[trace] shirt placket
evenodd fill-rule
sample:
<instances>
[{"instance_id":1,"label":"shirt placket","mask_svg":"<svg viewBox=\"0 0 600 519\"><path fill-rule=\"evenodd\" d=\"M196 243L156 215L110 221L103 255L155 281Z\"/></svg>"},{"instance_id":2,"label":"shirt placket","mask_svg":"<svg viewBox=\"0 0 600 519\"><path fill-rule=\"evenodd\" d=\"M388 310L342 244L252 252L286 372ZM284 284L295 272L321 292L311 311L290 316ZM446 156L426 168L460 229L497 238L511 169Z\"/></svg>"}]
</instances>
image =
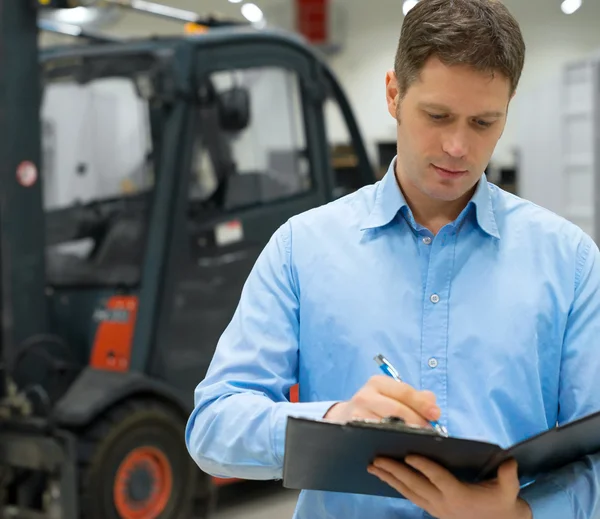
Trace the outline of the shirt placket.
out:
<instances>
[{"instance_id":1,"label":"shirt placket","mask_svg":"<svg viewBox=\"0 0 600 519\"><path fill-rule=\"evenodd\" d=\"M429 248L427 273L424 284L421 343L421 389L431 391L436 395L437 403L441 410L440 423L447 427L447 343L449 320L449 301L453 267L456 236L452 226L448 226L432 239L422 238L420 246Z\"/></svg>"}]
</instances>

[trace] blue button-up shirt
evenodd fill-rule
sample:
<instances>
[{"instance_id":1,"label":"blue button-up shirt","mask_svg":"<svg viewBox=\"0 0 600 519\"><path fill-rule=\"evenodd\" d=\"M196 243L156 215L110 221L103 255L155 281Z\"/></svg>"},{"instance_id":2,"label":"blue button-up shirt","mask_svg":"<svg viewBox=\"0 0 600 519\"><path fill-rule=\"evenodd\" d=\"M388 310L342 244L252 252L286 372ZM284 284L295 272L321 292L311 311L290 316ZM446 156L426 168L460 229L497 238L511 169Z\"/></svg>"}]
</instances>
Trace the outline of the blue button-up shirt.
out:
<instances>
[{"instance_id":1,"label":"blue button-up shirt","mask_svg":"<svg viewBox=\"0 0 600 519\"><path fill-rule=\"evenodd\" d=\"M291 218L272 237L247 280L236 313L221 338L207 376L195 390L195 406L185 434L189 452L204 471L215 476L254 479L281 479L286 421L289 415L320 419L334 402L349 400L379 370L372 357L382 352L412 387L435 392L442 413L440 421L452 436L487 441L506 447L554 426L600 410L600 256L596 244L576 226L544 209L499 189L482 177L472 199L460 216L435 235L416 223L396 181L393 162L384 179L339 200ZM590 457L524 486L521 496L531 504L535 519L589 519L600 516L600 457ZM303 490L297 505L295 519L421 518L427 516L408 500ZM299 382L300 403L289 403L289 388Z\"/></svg>"}]
</instances>

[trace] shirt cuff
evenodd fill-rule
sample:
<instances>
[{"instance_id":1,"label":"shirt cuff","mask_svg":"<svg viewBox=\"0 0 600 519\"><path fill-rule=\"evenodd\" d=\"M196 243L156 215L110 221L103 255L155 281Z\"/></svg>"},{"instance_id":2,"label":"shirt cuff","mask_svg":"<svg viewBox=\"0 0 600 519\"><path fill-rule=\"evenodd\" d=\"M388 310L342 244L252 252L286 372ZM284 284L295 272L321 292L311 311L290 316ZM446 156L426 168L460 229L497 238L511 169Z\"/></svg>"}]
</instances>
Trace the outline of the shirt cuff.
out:
<instances>
[{"instance_id":1,"label":"shirt cuff","mask_svg":"<svg viewBox=\"0 0 600 519\"><path fill-rule=\"evenodd\" d=\"M519 496L530 505L534 519L552 519L556 518L565 519L574 519L574 515L572 505L569 497L566 491L561 487L548 479L535 482L522 489Z\"/></svg>"},{"instance_id":2,"label":"shirt cuff","mask_svg":"<svg viewBox=\"0 0 600 519\"><path fill-rule=\"evenodd\" d=\"M276 407L276 416L273 431L273 452L278 463L282 464L285 450L285 436L287 425L287 420L289 416L311 419L322 419L330 408L340 402L336 401L327 401L325 402L285 403L278 404Z\"/></svg>"}]
</instances>

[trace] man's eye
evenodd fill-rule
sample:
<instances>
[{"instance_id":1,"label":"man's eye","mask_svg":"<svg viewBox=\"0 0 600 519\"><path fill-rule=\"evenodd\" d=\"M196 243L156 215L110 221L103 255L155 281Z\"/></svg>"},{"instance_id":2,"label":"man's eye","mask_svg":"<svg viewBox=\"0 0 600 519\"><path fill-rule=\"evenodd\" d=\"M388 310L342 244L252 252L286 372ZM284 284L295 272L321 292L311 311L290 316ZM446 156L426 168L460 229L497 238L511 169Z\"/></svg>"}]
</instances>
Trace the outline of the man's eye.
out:
<instances>
[{"instance_id":1,"label":"man's eye","mask_svg":"<svg viewBox=\"0 0 600 519\"><path fill-rule=\"evenodd\" d=\"M437 121L445 119L447 117L446 115L432 114L428 114L431 119Z\"/></svg>"},{"instance_id":2,"label":"man's eye","mask_svg":"<svg viewBox=\"0 0 600 519\"><path fill-rule=\"evenodd\" d=\"M481 120L477 120L476 123L479 126L483 128L487 128L491 127L493 123L486 121Z\"/></svg>"}]
</instances>

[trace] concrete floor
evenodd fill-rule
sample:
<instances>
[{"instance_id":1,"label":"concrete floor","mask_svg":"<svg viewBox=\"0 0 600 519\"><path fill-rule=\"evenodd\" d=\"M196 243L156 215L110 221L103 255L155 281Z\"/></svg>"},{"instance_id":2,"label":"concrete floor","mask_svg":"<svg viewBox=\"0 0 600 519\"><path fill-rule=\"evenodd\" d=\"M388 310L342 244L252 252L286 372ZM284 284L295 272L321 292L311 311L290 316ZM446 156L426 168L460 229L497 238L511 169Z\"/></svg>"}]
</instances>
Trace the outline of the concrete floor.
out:
<instances>
[{"instance_id":1,"label":"concrete floor","mask_svg":"<svg viewBox=\"0 0 600 519\"><path fill-rule=\"evenodd\" d=\"M215 519L291 519L293 514L298 496L298 492L282 488L280 483L268 482L244 482L228 488L220 489L218 509Z\"/></svg>"}]
</instances>

